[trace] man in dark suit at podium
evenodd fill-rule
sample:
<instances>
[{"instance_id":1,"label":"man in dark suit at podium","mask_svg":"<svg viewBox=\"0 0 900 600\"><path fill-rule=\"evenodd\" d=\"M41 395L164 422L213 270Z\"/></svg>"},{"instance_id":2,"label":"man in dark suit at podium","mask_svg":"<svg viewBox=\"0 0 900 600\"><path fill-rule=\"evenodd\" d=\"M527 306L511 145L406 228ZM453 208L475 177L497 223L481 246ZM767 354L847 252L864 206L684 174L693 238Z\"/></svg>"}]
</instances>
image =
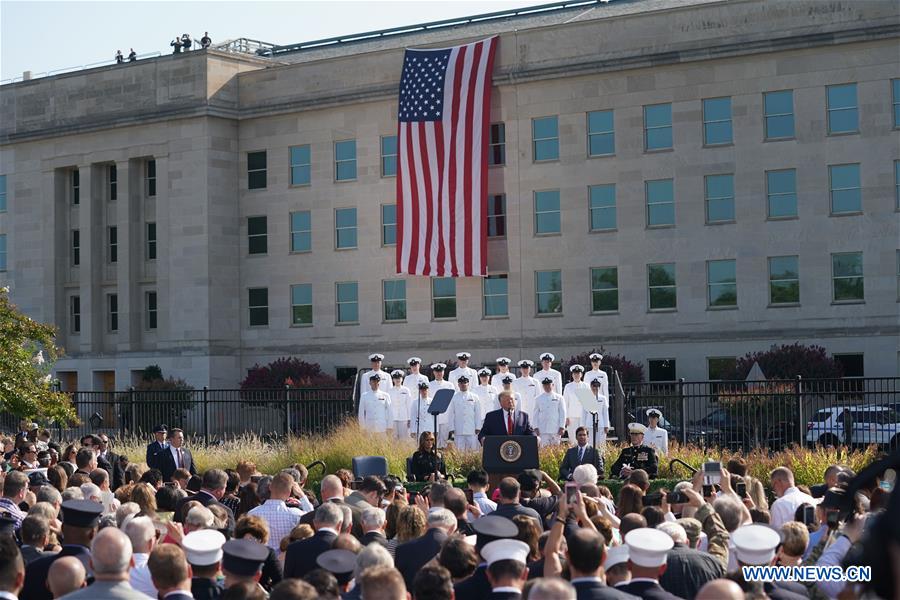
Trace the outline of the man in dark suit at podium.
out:
<instances>
[{"instance_id":1,"label":"man in dark suit at podium","mask_svg":"<svg viewBox=\"0 0 900 600\"><path fill-rule=\"evenodd\" d=\"M593 464L597 469L602 479L603 466L602 459L596 449L588 445L588 431L586 427L581 426L576 429L576 437L577 445L568 449L560 465L559 474L559 479L567 481L572 479L572 475L576 467L583 464Z\"/></svg>"},{"instance_id":2,"label":"man in dark suit at podium","mask_svg":"<svg viewBox=\"0 0 900 600\"><path fill-rule=\"evenodd\" d=\"M516 399L511 391L501 391L498 398L501 409L488 412L485 416L484 422L479 433L479 441L483 443L484 436L529 435L534 435L528 414L516 409Z\"/></svg>"}]
</instances>

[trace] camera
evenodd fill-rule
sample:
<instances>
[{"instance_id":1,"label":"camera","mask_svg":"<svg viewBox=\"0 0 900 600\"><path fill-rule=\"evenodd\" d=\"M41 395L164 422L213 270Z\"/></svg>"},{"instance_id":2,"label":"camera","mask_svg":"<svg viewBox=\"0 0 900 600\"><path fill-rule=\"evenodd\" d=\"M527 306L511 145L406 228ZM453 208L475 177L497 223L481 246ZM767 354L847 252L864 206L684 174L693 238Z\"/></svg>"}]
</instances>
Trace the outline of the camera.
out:
<instances>
[{"instance_id":1,"label":"camera","mask_svg":"<svg viewBox=\"0 0 900 600\"><path fill-rule=\"evenodd\" d=\"M833 529L837 528L840 522L840 515L839 511L832 511L827 511L826 518L826 523L829 529Z\"/></svg>"},{"instance_id":2,"label":"camera","mask_svg":"<svg viewBox=\"0 0 900 600\"><path fill-rule=\"evenodd\" d=\"M662 492L655 492L647 494L643 497L643 506L657 506L661 505L662 501Z\"/></svg>"},{"instance_id":3,"label":"camera","mask_svg":"<svg viewBox=\"0 0 900 600\"><path fill-rule=\"evenodd\" d=\"M684 492L680 491L673 492L668 492L666 496L666 501L671 504L683 504L689 502L689 498Z\"/></svg>"}]
</instances>

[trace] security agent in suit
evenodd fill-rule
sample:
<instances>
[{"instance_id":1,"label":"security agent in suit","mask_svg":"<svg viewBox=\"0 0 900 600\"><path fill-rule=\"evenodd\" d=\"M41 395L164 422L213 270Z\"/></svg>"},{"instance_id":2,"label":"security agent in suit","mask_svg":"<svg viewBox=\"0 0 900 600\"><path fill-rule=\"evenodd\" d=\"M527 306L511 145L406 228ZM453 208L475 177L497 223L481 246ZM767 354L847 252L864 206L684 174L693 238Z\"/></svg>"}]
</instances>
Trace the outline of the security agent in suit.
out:
<instances>
[{"instance_id":1,"label":"security agent in suit","mask_svg":"<svg viewBox=\"0 0 900 600\"><path fill-rule=\"evenodd\" d=\"M620 455L610 468L610 475L626 478L636 469L642 469L646 471L651 479L656 478L658 470L658 458L653 448L642 443L646 427L639 423L631 423L628 427L630 439L632 445L622 450Z\"/></svg>"},{"instance_id":2,"label":"security agent in suit","mask_svg":"<svg viewBox=\"0 0 900 600\"><path fill-rule=\"evenodd\" d=\"M165 424L155 425L153 432L156 439L148 445L146 451L146 459L145 461L150 468L158 468L155 462L156 455L162 450L168 447L167 434L167 427Z\"/></svg>"},{"instance_id":3,"label":"security agent in suit","mask_svg":"<svg viewBox=\"0 0 900 600\"><path fill-rule=\"evenodd\" d=\"M577 600L635 600L636 597L606 585L600 577L606 554L605 540L602 535L594 530L581 528L574 531L567 539L567 558L571 577L569 582L575 587Z\"/></svg>"},{"instance_id":4,"label":"security agent in suit","mask_svg":"<svg viewBox=\"0 0 900 600\"><path fill-rule=\"evenodd\" d=\"M602 479L603 473L603 460L598 451L593 447L588 444L588 432L587 428L583 426L579 426L576 430L576 436L577 445L568 449L560 465L559 478L566 481L571 480L574 471L577 466L584 464L593 464L597 469L599 475Z\"/></svg>"},{"instance_id":5,"label":"security agent in suit","mask_svg":"<svg viewBox=\"0 0 900 600\"><path fill-rule=\"evenodd\" d=\"M395 566L402 575L408 589L412 589L414 577L421 568L439 553L443 544L456 530L457 520L451 511L443 508L430 511L427 518L429 529L420 537L398 545L395 550Z\"/></svg>"},{"instance_id":6,"label":"security agent in suit","mask_svg":"<svg viewBox=\"0 0 900 600\"><path fill-rule=\"evenodd\" d=\"M196 501L205 507L216 504L223 507L227 515L226 531L234 532L235 522L234 515L231 509L218 501L224 496L228 477L226 473L219 469L209 469L203 473L200 491L193 495L183 498L176 503L174 520L178 522L183 522L183 507L187 502Z\"/></svg>"},{"instance_id":7,"label":"security agent in suit","mask_svg":"<svg viewBox=\"0 0 900 600\"><path fill-rule=\"evenodd\" d=\"M343 521L343 512L340 506L331 502L324 502L315 510L313 522L316 533L311 537L291 543L286 550L284 566L284 578L301 578L311 571L317 568L316 560L318 556L331 548L338 536L338 532Z\"/></svg>"},{"instance_id":8,"label":"security agent in suit","mask_svg":"<svg viewBox=\"0 0 900 600\"><path fill-rule=\"evenodd\" d=\"M168 433L168 446L155 455L155 467L162 473L164 481L168 482L172 480L172 476L177 469L183 468L189 471L191 475L196 475L197 471L190 450L184 447L184 435L182 430L177 428L172 428Z\"/></svg>"},{"instance_id":9,"label":"security agent in suit","mask_svg":"<svg viewBox=\"0 0 900 600\"><path fill-rule=\"evenodd\" d=\"M499 393L498 399L502 409L489 412L485 415L484 422L478 436L479 441L483 444L484 437L490 435L535 435L527 413L516 410L516 398L512 392L505 390Z\"/></svg>"}]
</instances>

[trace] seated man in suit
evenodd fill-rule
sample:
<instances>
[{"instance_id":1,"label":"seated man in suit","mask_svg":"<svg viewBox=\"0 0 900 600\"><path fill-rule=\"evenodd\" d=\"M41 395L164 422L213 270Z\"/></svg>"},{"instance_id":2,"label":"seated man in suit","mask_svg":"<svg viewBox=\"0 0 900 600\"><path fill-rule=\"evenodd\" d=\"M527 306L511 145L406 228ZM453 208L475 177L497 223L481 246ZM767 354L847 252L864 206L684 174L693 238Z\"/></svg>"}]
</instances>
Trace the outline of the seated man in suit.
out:
<instances>
[{"instance_id":1,"label":"seated man in suit","mask_svg":"<svg viewBox=\"0 0 900 600\"><path fill-rule=\"evenodd\" d=\"M478 435L479 441L483 443L483 437L493 435L535 435L527 413L516 410L516 399L513 392L504 390L499 393L498 400L502 409L488 412L485 416L484 422Z\"/></svg>"},{"instance_id":2,"label":"seated man in suit","mask_svg":"<svg viewBox=\"0 0 900 600\"><path fill-rule=\"evenodd\" d=\"M318 567L316 560L319 555L332 548L342 524L343 520L343 511L338 504L331 502L324 502L315 510L313 523L316 533L311 537L293 542L287 547L284 564L284 578L300 578Z\"/></svg>"},{"instance_id":3,"label":"seated man in suit","mask_svg":"<svg viewBox=\"0 0 900 600\"><path fill-rule=\"evenodd\" d=\"M419 570L439 553L445 540L457 530L457 520L451 511L444 508L430 510L427 519L429 529L420 537L398 545L395 551L395 566L403 576L408 589L412 589L415 576ZM286 571L284 576L288 576Z\"/></svg>"},{"instance_id":4,"label":"seated man in suit","mask_svg":"<svg viewBox=\"0 0 900 600\"><path fill-rule=\"evenodd\" d=\"M183 522L183 508L186 503L196 501L205 507L216 504L224 508L227 515L226 530L233 532L235 525L234 515L230 508L220 503L226 488L228 476L225 472L219 469L209 469L203 473L200 492L183 498L176 503L174 521Z\"/></svg>"},{"instance_id":5,"label":"seated man in suit","mask_svg":"<svg viewBox=\"0 0 900 600\"><path fill-rule=\"evenodd\" d=\"M563 460L560 465L559 474L559 479L568 481L572 479L572 475L576 467L582 464L593 464L602 478L603 467L602 458L596 448L588 445L588 432L587 428L583 426L579 426L576 430L576 437L577 445L567 450Z\"/></svg>"},{"instance_id":6,"label":"seated man in suit","mask_svg":"<svg viewBox=\"0 0 900 600\"><path fill-rule=\"evenodd\" d=\"M168 431L168 440L169 444L155 455L154 462L155 467L162 473L164 482L168 482L172 480L172 476L177 469L183 468L190 472L191 475L196 475L197 471L190 450L184 447L184 434L182 430L177 428L173 428Z\"/></svg>"}]
</instances>

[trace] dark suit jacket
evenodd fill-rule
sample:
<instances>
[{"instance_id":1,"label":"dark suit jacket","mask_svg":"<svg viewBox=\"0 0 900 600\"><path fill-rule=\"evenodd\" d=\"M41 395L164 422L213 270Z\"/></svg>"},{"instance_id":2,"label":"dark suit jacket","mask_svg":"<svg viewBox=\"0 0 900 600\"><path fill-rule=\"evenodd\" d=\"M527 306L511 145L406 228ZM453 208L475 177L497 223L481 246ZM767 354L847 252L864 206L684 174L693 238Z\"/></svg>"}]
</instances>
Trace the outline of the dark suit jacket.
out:
<instances>
[{"instance_id":1,"label":"dark suit jacket","mask_svg":"<svg viewBox=\"0 0 900 600\"><path fill-rule=\"evenodd\" d=\"M616 588L605 585L598 581L580 581L572 584L576 591L576 596L577 600L636 600L637 597L626 593Z\"/></svg>"},{"instance_id":2,"label":"dark suit jacket","mask_svg":"<svg viewBox=\"0 0 900 600\"><path fill-rule=\"evenodd\" d=\"M515 515L523 515L531 517L537 522L540 530L543 531L543 524L541 516L538 512L531 508L523 506L520 504L498 504L497 509L490 514L492 515L505 517L511 520Z\"/></svg>"},{"instance_id":3,"label":"dark suit jacket","mask_svg":"<svg viewBox=\"0 0 900 600\"><path fill-rule=\"evenodd\" d=\"M63 556L74 556L82 562L86 571L89 575L92 573L89 562L91 553L87 547L75 545L63 545L61 551L38 559L27 565L25 576L24 586L20 593L20 600L52 600L52 596L46 585L48 571L54 561Z\"/></svg>"},{"instance_id":4,"label":"dark suit jacket","mask_svg":"<svg viewBox=\"0 0 900 600\"><path fill-rule=\"evenodd\" d=\"M436 528L431 528L421 537L398 545L395 551L395 566L403 576L406 583L407 589L413 589L413 581L416 574L421 568L439 553L442 545L448 536L443 530Z\"/></svg>"},{"instance_id":5,"label":"dark suit jacket","mask_svg":"<svg viewBox=\"0 0 900 600\"><path fill-rule=\"evenodd\" d=\"M579 461L579 447L577 446L568 449L560 465L559 472L559 479L567 481L571 479L574 469L581 464L593 464L598 470L602 477L603 466L602 465L602 459L596 449L588 445L586 445L583 459Z\"/></svg>"},{"instance_id":6,"label":"dark suit jacket","mask_svg":"<svg viewBox=\"0 0 900 600\"><path fill-rule=\"evenodd\" d=\"M183 592L178 592L176 593L172 593L166 596L166 600L195 600L194 595Z\"/></svg>"},{"instance_id":7,"label":"dark suit jacket","mask_svg":"<svg viewBox=\"0 0 900 600\"><path fill-rule=\"evenodd\" d=\"M377 543L387 548L389 544L387 539L383 532L377 531L371 531L364 534L360 540L361 544L363 547L367 546L372 543Z\"/></svg>"},{"instance_id":8,"label":"dark suit jacket","mask_svg":"<svg viewBox=\"0 0 900 600\"><path fill-rule=\"evenodd\" d=\"M172 476L178 467L172 454L171 447L168 447L156 453L154 460L154 467L160 470L163 476L165 483L171 481ZM189 471L191 475L196 475L197 471L190 452L187 448L183 448L183 458L184 468Z\"/></svg>"},{"instance_id":9,"label":"dark suit jacket","mask_svg":"<svg viewBox=\"0 0 900 600\"><path fill-rule=\"evenodd\" d=\"M319 530L312 537L292 542L287 548L283 573L285 578L301 578L311 571L317 568L317 556L330 549L337 537L333 532Z\"/></svg>"},{"instance_id":10,"label":"dark suit jacket","mask_svg":"<svg viewBox=\"0 0 900 600\"><path fill-rule=\"evenodd\" d=\"M107 450L106 456L101 464L99 457L98 460L98 466L109 472L111 490L114 490L121 486L124 481L124 471L119 462L119 455Z\"/></svg>"},{"instance_id":11,"label":"dark suit jacket","mask_svg":"<svg viewBox=\"0 0 900 600\"><path fill-rule=\"evenodd\" d=\"M521 593L502 591L504 592L492 592L486 597L490 600L515 600L523 598Z\"/></svg>"},{"instance_id":12,"label":"dark suit jacket","mask_svg":"<svg viewBox=\"0 0 900 600\"><path fill-rule=\"evenodd\" d=\"M147 446L146 453L146 459L145 461L150 468L158 468L155 463L155 458L156 454L160 452L163 448L162 444L155 440Z\"/></svg>"},{"instance_id":13,"label":"dark suit jacket","mask_svg":"<svg viewBox=\"0 0 900 600\"><path fill-rule=\"evenodd\" d=\"M645 600L684 600L664 590L657 582L641 581L632 581L628 583L615 588L620 591L637 596Z\"/></svg>"},{"instance_id":14,"label":"dark suit jacket","mask_svg":"<svg viewBox=\"0 0 900 600\"><path fill-rule=\"evenodd\" d=\"M361 510L355 506L347 503L344 499L333 498L328 501L348 506L351 510L353 526L352 527L351 532L356 538L361 540L363 536L361 522ZM315 512L315 510L306 513L302 516L299 522L301 524L307 524L313 527Z\"/></svg>"},{"instance_id":15,"label":"dark suit jacket","mask_svg":"<svg viewBox=\"0 0 900 600\"><path fill-rule=\"evenodd\" d=\"M470 577L454 585L454 589L456 598L464 599L469 598L484 598L491 593L491 586L486 575L486 565L481 563Z\"/></svg>"},{"instance_id":16,"label":"dark suit jacket","mask_svg":"<svg viewBox=\"0 0 900 600\"><path fill-rule=\"evenodd\" d=\"M191 591L195 600L218 600L224 592L224 587L211 579L194 577L191 584Z\"/></svg>"},{"instance_id":17,"label":"dark suit jacket","mask_svg":"<svg viewBox=\"0 0 900 600\"><path fill-rule=\"evenodd\" d=\"M202 490L195 494L179 500L176 504L173 518L176 522L183 523L182 512L182 508L187 502L196 501L206 507L214 504L222 506L227 511L228 517L228 522L226 528L229 532L234 532L235 522L234 515L231 509L227 506L219 502L215 497L208 493Z\"/></svg>"},{"instance_id":18,"label":"dark suit jacket","mask_svg":"<svg viewBox=\"0 0 900 600\"><path fill-rule=\"evenodd\" d=\"M24 561L26 565L42 557L54 554L54 553L42 551L30 545L23 545L20 549Z\"/></svg>"},{"instance_id":19,"label":"dark suit jacket","mask_svg":"<svg viewBox=\"0 0 900 600\"><path fill-rule=\"evenodd\" d=\"M677 545L667 553L667 569L659 579L659 583L664 589L677 596L684 598L693 598L704 584L710 581L724 576L724 570L721 563L709 554L681 545Z\"/></svg>"},{"instance_id":20,"label":"dark suit jacket","mask_svg":"<svg viewBox=\"0 0 900 600\"><path fill-rule=\"evenodd\" d=\"M483 440L484 436L495 435L503 436L508 435L505 415L502 409L487 412L482 427L479 433L479 440ZM528 414L517 409L514 413L513 423L514 427L513 435L535 435L529 419Z\"/></svg>"}]
</instances>

